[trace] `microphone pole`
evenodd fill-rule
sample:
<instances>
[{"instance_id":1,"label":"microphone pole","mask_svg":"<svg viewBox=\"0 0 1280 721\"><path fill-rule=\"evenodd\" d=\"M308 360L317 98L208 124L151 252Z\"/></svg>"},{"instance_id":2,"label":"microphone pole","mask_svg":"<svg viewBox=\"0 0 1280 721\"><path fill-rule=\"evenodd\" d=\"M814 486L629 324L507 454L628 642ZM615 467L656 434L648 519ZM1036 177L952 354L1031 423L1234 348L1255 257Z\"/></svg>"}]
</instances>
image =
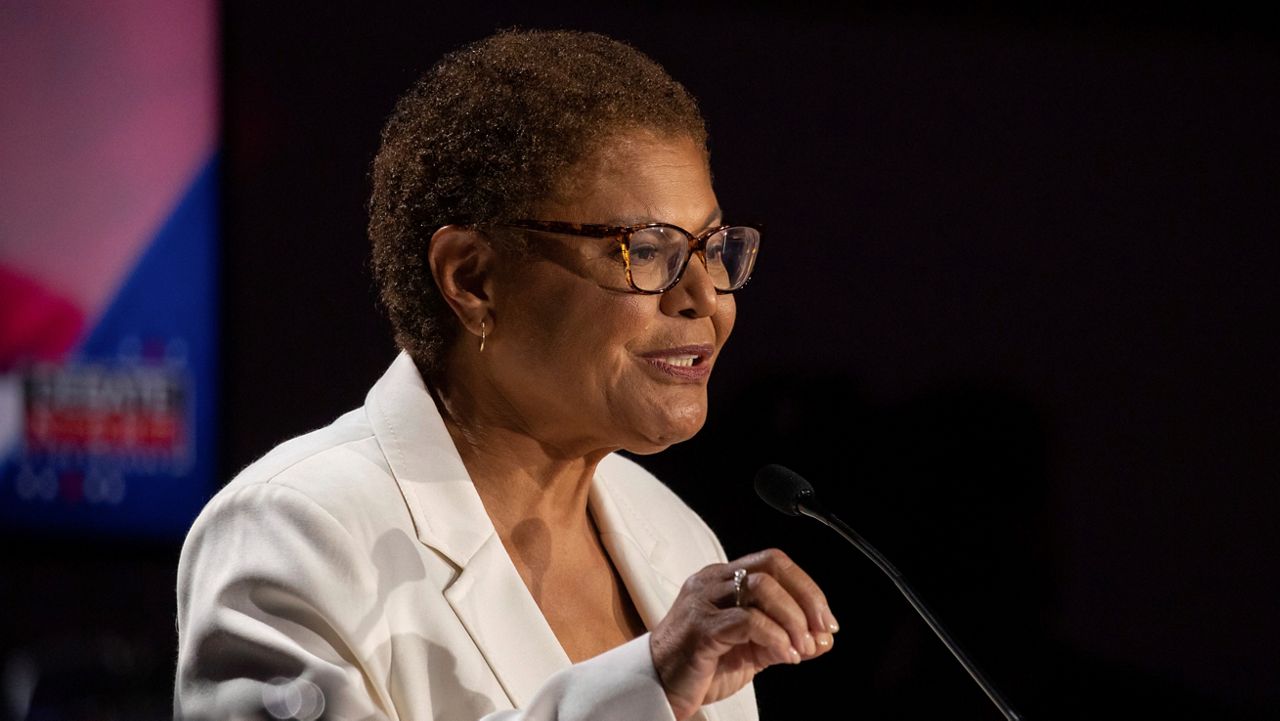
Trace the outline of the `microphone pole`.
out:
<instances>
[{"instance_id":1,"label":"microphone pole","mask_svg":"<svg viewBox=\"0 0 1280 721\"><path fill-rule=\"evenodd\" d=\"M812 486L795 472L779 465L767 465L756 474L755 487L761 498L772 507L788 515L804 515L820 522L833 530L860 551L887 575L906 599L1008 721L1023 721L1021 717L994 687L946 631L892 563L848 525L818 504Z\"/></svg>"}]
</instances>

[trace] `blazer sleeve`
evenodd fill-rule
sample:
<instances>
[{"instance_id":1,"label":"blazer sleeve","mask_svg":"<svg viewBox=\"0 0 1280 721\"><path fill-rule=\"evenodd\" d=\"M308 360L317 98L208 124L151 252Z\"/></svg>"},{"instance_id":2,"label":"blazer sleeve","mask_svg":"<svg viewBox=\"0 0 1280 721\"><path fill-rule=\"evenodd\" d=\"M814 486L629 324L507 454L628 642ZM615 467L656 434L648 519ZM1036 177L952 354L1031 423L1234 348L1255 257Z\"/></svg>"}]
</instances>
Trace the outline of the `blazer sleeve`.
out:
<instances>
[{"instance_id":1,"label":"blazer sleeve","mask_svg":"<svg viewBox=\"0 0 1280 721\"><path fill-rule=\"evenodd\" d=\"M214 721L256 715L274 703L290 710L310 710L323 719L426 721L399 716L388 690L392 669L388 627L379 610L377 579L363 547L336 516L306 494L285 484L257 483L226 489L213 499L192 527L182 552L178 572L178 656L174 708L175 718L185 721ZM675 719L653 666L647 635L551 676L525 709L498 711L485 717L489 721L571 721L608 718Z\"/></svg>"}]
</instances>

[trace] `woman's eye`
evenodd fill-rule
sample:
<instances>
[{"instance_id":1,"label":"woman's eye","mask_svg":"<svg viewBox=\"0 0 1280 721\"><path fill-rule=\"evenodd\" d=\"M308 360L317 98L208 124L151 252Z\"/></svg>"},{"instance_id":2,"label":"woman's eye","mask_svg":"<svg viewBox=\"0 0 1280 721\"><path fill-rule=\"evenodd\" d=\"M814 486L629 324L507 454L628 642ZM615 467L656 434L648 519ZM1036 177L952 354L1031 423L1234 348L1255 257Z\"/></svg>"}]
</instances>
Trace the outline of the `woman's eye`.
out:
<instances>
[{"instance_id":1,"label":"woman's eye","mask_svg":"<svg viewBox=\"0 0 1280 721\"><path fill-rule=\"evenodd\" d=\"M628 253L630 260L633 264L641 264L655 261L659 256L659 251L656 246L648 245L634 245L629 248Z\"/></svg>"}]
</instances>

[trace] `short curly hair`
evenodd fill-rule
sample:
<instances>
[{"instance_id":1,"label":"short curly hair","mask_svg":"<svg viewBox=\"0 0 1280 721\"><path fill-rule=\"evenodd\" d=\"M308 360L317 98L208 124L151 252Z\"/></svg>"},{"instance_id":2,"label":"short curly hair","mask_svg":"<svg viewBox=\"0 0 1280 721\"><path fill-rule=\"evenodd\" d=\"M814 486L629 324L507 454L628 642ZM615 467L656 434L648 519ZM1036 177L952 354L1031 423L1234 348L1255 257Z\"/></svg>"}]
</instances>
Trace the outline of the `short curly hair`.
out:
<instances>
[{"instance_id":1,"label":"short curly hair","mask_svg":"<svg viewBox=\"0 0 1280 721\"><path fill-rule=\"evenodd\" d=\"M399 100L382 133L381 146L373 163L369 227L374 273L399 346L430 376L441 371L444 351L456 337L459 327L436 287L427 259L427 246L435 230L450 224L494 225L528 216L535 206L565 186L565 174L619 133L640 130L690 138L706 152L706 124L692 95L649 57L627 44L594 32L505 30L445 56Z\"/></svg>"}]
</instances>

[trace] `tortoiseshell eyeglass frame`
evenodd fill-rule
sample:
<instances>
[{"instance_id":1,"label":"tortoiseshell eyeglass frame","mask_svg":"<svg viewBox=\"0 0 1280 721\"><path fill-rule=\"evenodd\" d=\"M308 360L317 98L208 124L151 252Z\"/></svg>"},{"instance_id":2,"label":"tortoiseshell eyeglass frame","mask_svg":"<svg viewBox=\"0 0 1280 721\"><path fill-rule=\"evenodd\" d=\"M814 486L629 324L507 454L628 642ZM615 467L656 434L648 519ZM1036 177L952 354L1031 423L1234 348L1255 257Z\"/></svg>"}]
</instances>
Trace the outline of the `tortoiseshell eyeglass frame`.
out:
<instances>
[{"instance_id":1,"label":"tortoiseshell eyeglass frame","mask_svg":"<svg viewBox=\"0 0 1280 721\"><path fill-rule=\"evenodd\" d=\"M603 239L614 238L618 239L624 261L626 279L632 292L648 295L662 294L679 284L690 261L696 253L700 254L705 267L706 260L704 251L707 239L717 233L730 228L741 227L752 229L759 235L762 227L757 224L744 224L722 225L710 229L697 236L678 226L666 223L651 223L628 226L616 226L556 221L521 219L498 224L514 228ZM630 254L630 238L633 233L649 228L669 228L682 234L689 240L689 250L680 269L666 286L657 290L639 289L632 276ZM752 257L750 269L742 282L733 288L725 289L715 287L717 294L729 294L743 288L750 279L755 261ZM758 252L758 239L757 248L753 249L753 255Z\"/></svg>"}]
</instances>

